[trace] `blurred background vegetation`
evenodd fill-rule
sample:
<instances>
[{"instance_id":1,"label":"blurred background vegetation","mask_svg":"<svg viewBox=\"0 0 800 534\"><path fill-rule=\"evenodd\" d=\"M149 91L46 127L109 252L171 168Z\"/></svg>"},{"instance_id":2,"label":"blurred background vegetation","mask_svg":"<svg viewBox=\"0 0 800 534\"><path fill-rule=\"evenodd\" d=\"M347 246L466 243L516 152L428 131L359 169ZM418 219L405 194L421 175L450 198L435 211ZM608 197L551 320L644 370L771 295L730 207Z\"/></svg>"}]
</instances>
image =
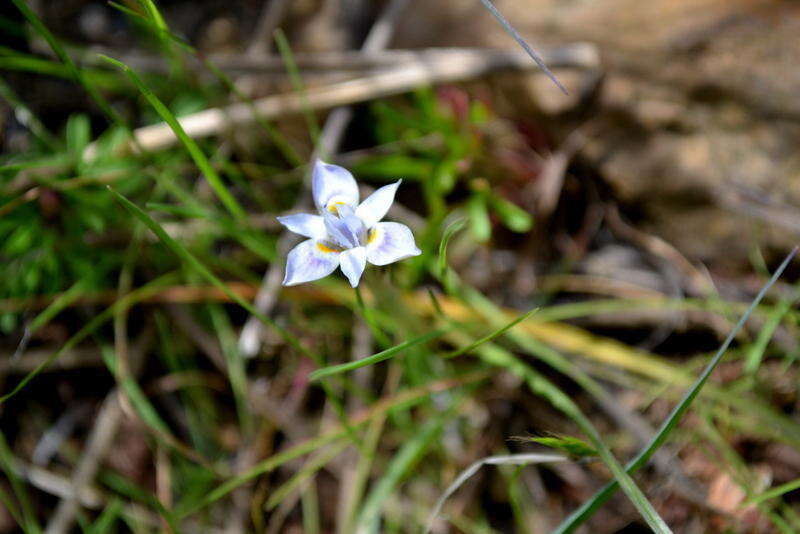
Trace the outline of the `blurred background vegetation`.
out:
<instances>
[{"instance_id":1,"label":"blurred background vegetation","mask_svg":"<svg viewBox=\"0 0 800 534\"><path fill-rule=\"evenodd\" d=\"M0 10L0 532L259 532L464 532L469 533L800 532L800 400L798 394L797 263L785 261L800 228L797 174L800 4L789 1L702 0L496 1L495 6L542 57L568 92L559 90L481 0L259 0L10 1ZM369 268L357 294L339 273L311 284L281 289L285 253L294 243L274 217L309 209L309 166L317 156L351 169L365 194L386 183L404 179L388 218L411 226L423 255L390 266Z\"/></svg>"}]
</instances>

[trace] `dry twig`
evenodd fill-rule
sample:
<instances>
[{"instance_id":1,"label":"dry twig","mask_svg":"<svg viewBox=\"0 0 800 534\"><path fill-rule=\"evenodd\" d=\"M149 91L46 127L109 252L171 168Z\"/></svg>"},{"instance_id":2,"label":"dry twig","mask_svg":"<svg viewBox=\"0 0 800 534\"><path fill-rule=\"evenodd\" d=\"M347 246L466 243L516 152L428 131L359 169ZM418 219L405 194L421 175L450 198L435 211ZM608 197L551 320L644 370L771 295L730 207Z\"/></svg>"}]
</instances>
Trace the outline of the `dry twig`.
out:
<instances>
[{"instance_id":1,"label":"dry twig","mask_svg":"<svg viewBox=\"0 0 800 534\"><path fill-rule=\"evenodd\" d=\"M530 71L535 67L525 53L517 51L462 49L419 52L417 61L403 63L390 70L371 74L355 79L309 89L303 98L295 92L265 97L254 101L255 112L250 103L234 104L224 108L213 108L181 117L179 121L189 137L196 139L216 135L254 122L257 118L272 119L302 112L305 99L310 108L315 110L333 108L407 92L420 86L464 81L502 70ZM135 143L127 146L128 151L137 145L147 151L158 151L174 146L178 141L172 129L165 122L136 129L134 133ZM550 61L551 65L575 68L596 68L600 65L596 48L591 44L580 43L550 52L554 60L561 58L564 62ZM328 132L338 130L336 114L328 118ZM90 160L97 151L96 145L90 144L83 155Z\"/></svg>"}]
</instances>

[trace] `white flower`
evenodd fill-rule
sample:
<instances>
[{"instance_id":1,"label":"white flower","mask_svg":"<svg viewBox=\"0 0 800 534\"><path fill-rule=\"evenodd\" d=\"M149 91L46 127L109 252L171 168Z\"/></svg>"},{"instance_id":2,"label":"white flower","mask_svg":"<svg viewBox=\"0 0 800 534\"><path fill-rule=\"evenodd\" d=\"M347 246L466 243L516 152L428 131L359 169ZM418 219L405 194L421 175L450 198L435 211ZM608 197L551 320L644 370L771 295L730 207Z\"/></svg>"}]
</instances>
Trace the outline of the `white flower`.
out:
<instances>
[{"instance_id":1,"label":"white flower","mask_svg":"<svg viewBox=\"0 0 800 534\"><path fill-rule=\"evenodd\" d=\"M278 217L279 221L291 231L309 238L298 245L288 253L284 285L289 286L324 278L340 267L352 286L357 287L367 262L381 266L421 254L408 227L394 222L379 222L385 216L394 200L395 193L402 180L380 188L359 204L358 187L351 173L344 168L316 160L312 175L312 191L314 202L321 215L299 214Z\"/></svg>"}]
</instances>

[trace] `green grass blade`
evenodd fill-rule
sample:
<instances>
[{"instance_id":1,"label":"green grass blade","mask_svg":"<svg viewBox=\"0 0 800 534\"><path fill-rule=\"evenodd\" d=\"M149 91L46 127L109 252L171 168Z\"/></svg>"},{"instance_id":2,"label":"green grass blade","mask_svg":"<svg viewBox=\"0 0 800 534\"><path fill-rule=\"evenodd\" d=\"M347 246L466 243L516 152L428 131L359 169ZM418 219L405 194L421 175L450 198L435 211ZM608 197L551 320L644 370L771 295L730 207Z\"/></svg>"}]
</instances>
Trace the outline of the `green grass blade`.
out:
<instances>
[{"instance_id":1,"label":"green grass blade","mask_svg":"<svg viewBox=\"0 0 800 534\"><path fill-rule=\"evenodd\" d=\"M125 64L108 56L100 55L101 58L123 71L159 115L170 127L183 145L205 177L219 199L235 219L242 221L246 219L246 212L226 188L221 178L194 139L188 136L178 120L167 107L149 88L132 69Z\"/></svg>"},{"instance_id":2,"label":"green grass blade","mask_svg":"<svg viewBox=\"0 0 800 534\"><path fill-rule=\"evenodd\" d=\"M41 533L41 529L37 522L36 514L28 496L24 483L15 470L13 454L9 446L3 433L0 431L0 468L6 475L8 481L21 506L20 516L22 520L20 526L26 534L36 534Z\"/></svg>"},{"instance_id":3,"label":"green grass blade","mask_svg":"<svg viewBox=\"0 0 800 534\"><path fill-rule=\"evenodd\" d=\"M0 406L18 393L35 377L60 356L74 347L106 322L113 318L118 311L127 308L140 301L144 300L161 292L164 286L175 281L177 277L173 272L160 277L133 291L121 298L103 312L96 316L67 341L63 346L52 354L18 382L10 392L0 397Z\"/></svg>"},{"instance_id":4,"label":"green grass blade","mask_svg":"<svg viewBox=\"0 0 800 534\"><path fill-rule=\"evenodd\" d=\"M71 305L82 296L88 284L85 280L81 280L59 295L41 312L32 320L28 326L28 330L30 334L34 333L40 328L49 322L62 311Z\"/></svg>"},{"instance_id":5,"label":"green grass blade","mask_svg":"<svg viewBox=\"0 0 800 534\"><path fill-rule=\"evenodd\" d=\"M748 375L753 375L758 371L769 343L775 331L780 325L786 315L792 308L793 302L789 301L785 301L774 310L770 315L758 335L750 350L745 357L745 362L743 368L744 373Z\"/></svg>"},{"instance_id":6,"label":"green grass blade","mask_svg":"<svg viewBox=\"0 0 800 534\"><path fill-rule=\"evenodd\" d=\"M630 474L641 468L664 442L686 412L719 363L732 342L772 285L777 281L797 252L796 247L786 258L766 284L761 289L704 370L689 389L648 445L626 466L626 471ZM575 511L560 525L555 529L554 534L563 534L572 532L579 526L589 519L593 513L613 495L617 488L617 481L611 481Z\"/></svg>"},{"instance_id":7,"label":"green grass blade","mask_svg":"<svg viewBox=\"0 0 800 534\"><path fill-rule=\"evenodd\" d=\"M256 310L254 306L233 291L207 268L190 252L181 244L174 239L154 220L140 208L118 192L109 187L109 190L128 211L142 222L178 257L205 280L219 289L234 302L256 317L266 325L274 329L286 342L305 355L313 359L313 355L290 333L275 323L268 317Z\"/></svg>"},{"instance_id":8,"label":"green grass blade","mask_svg":"<svg viewBox=\"0 0 800 534\"><path fill-rule=\"evenodd\" d=\"M787 493L800 489L800 479L795 479L795 480L779 485L751 498L746 501L743 506L762 503L768 500L779 497Z\"/></svg>"},{"instance_id":9,"label":"green grass blade","mask_svg":"<svg viewBox=\"0 0 800 534\"><path fill-rule=\"evenodd\" d=\"M445 355L444 358L452 358L462 355L471 351L483 344L491 341L502 335L521 322L525 320L538 311L538 308L535 308L517 317L505 325L484 337L466 346Z\"/></svg>"},{"instance_id":10,"label":"green grass blade","mask_svg":"<svg viewBox=\"0 0 800 534\"><path fill-rule=\"evenodd\" d=\"M439 254L437 264L437 275L443 280L446 275L448 266L447 261L447 247L452 237L465 226L467 219L465 218L460 218L449 224L446 228L439 246Z\"/></svg>"},{"instance_id":11,"label":"green grass blade","mask_svg":"<svg viewBox=\"0 0 800 534\"><path fill-rule=\"evenodd\" d=\"M165 33L171 33L167 25L165 20L160 13L155 4L152 0L140 0L140 4L144 7L146 11L149 15L151 20L159 31Z\"/></svg>"},{"instance_id":12,"label":"green grass blade","mask_svg":"<svg viewBox=\"0 0 800 534\"><path fill-rule=\"evenodd\" d=\"M270 472L290 461L303 456L342 438L347 436L347 430L341 427L331 430L293 446L258 463L247 471L228 480L207 495L203 500L188 507L176 514L180 519L200 510L215 502L244 484L262 475ZM385 414L399 406L406 408L427 398L430 394L447 390L487 378L486 373L476 373L461 378L439 381L407 391L383 402L375 403L366 416L358 419L351 419L348 423L354 427L358 427L365 424L372 419Z\"/></svg>"},{"instance_id":13,"label":"green grass blade","mask_svg":"<svg viewBox=\"0 0 800 534\"><path fill-rule=\"evenodd\" d=\"M156 511L166 522L175 534L180 534L176 519L171 511L166 509L158 498L151 492L139 486L130 479L118 473L107 470L102 470L98 473L98 477L103 484L117 494L128 498L145 505ZM127 515L123 512L123 518Z\"/></svg>"},{"instance_id":14,"label":"green grass blade","mask_svg":"<svg viewBox=\"0 0 800 534\"><path fill-rule=\"evenodd\" d=\"M0 96L7 101L10 106L14 111L15 116L20 123L30 130L33 135L39 139L51 150L55 151L59 150L61 143L59 139L53 135L27 105L1 77L0 79Z\"/></svg>"},{"instance_id":15,"label":"green grass blade","mask_svg":"<svg viewBox=\"0 0 800 534\"><path fill-rule=\"evenodd\" d=\"M266 510L271 511L277 506L291 493L298 488L323 467L340 454L349 446L349 442L343 440L333 444L327 449L321 452L314 458L309 461L288 480L286 482L272 490L269 498L264 506Z\"/></svg>"},{"instance_id":16,"label":"green grass blade","mask_svg":"<svg viewBox=\"0 0 800 534\"><path fill-rule=\"evenodd\" d=\"M355 467L355 475L350 488L349 499L345 497L344 503L347 507L346 512L342 515L344 523L341 532L351 532L353 527L364 491L367 485L386 421L386 416L380 416L373 419L365 432L364 445L362 452Z\"/></svg>"},{"instance_id":17,"label":"green grass blade","mask_svg":"<svg viewBox=\"0 0 800 534\"><path fill-rule=\"evenodd\" d=\"M62 311L76 301L84 292L87 284L85 279L77 282L66 291L59 295L26 326L23 336L12 358L15 359L19 358L26 349L28 343L31 338L38 330L49 322Z\"/></svg>"},{"instance_id":18,"label":"green grass blade","mask_svg":"<svg viewBox=\"0 0 800 534\"><path fill-rule=\"evenodd\" d=\"M102 355L107 367L116 380L118 384L145 425L150 427L160 434L169 434L170 430L168 426L158 413L154 406L150 402L146 395L134 378L128 375L120 370L120 364L113 349L107 345L102 348Z\"/></svg>"},{"instance_id":19,"label":"green grass blade","mask_svg":"<svg viewBox=\"0 0 800 534\"><path fill-rule=\"evenodd\" d=\"M114 122L127 128L125 121L121 117L98 91L96 88L76 65L56 38L47 28L35 13L30 9L25 0L11 0L27 20L34 28L45 40L54 52L67 68L76 82L83 86L92 99L108 117L110 117Z\"/></svg>"},{"instance_id":20,"label":"green grass blade","mask_svg":"<svg viewBox=\"0 0 800 534\"><path fill-rule=\"evenodd\" d=\"M409 348L430 341L443 335L448 331L445 329L439 329L422 335L385 350L359 360L327 367L315 371L310 374L309 379L313 381L326 377L341 373L347 372L384 361Z\"/></svg>"},{"instance_id":21,"label":"green grass blade","mask_svg":"<svg viewBox=\"0 0 800 534\"><path fill-rule=\"evenodd\" d=\"M428 518L424 534L430 532L435 522L438 518L447 499L454 493L470 478L476 473L485 465L524 465L544 463L556 463L568 461L570 459L565 456L553 454L531 453L491 456L484 458L473 463L461 472L446 489L437 501L433 509Z\"/></svg>"},{"instance_id":22,"label":"green grass blade","mask_svg":"<svg viewBox=\"0 0 800 534\"><path fill-rule=\"evenodd\" d=\"M314 145L317 147L320 135L320 129L317 123L316 118L308 101L306 94L305 88L289 44L289 43L281 29L277 29L274 34L275 41L281 56L285 64L291 80L294 89L301 98L303 113Z\"/></svg>"},{"instance_id":23,"label":"green grass blade","mask_svg":"<svg viewBox=\"0 0 800 534\"><path fill-rule=\"evenodd\" d=\"M365 501L357 522L356 532L372 532L372 525L378 520L381 508L383 504L395 488L412 469L431 446L441 430L444 424L453 414L458 403L454 401L450 408L436 417L425 422L414 436L404 444L387 466L383 475Z\"/></svg>"},{"instance_id":24,"label":"green grass blade","mask_svg":"<svg viewBox=\"0 0 800 534\"><path fill-rule=\"evenodd\" d=\"M16 521L18 525L22 525L24 521L21 515L21 513L18 509L16 504L9 493L6 492L4 488L0 485L0 502L5 508L14 521Z\"/></svg>"},{"instance_id":25,"label":"green grass blade","mask_svg":"<svg viewBox=\"0 0 800 534\"><path fill-rule=\"evenodd\" d=\"M552 405L574 421L590 440L600 457L610 470L625 493L654 532L659 533L670 533L670 530L635 483L625 471L602 440L598 431L571 398L549 380L509 352L494 345L487 344L479 348L479 356L488 363L505 368L510 372L524 379L531 391L547 399Z\"/></svg>"},{"instance_id":26,"label":"green grass blade","mask_svg":"<svg viewBox=\"0 0 800 534\"><path fill-rule=\"evenodd\" d=\"M163 228L144 211L125 197L109 187L108 188L122 205L134 216L144 223L159 239L163 243L188 266L204 279L219 289L234 302L243 308L263 323L272 328L283 338L285 342L321 366L321 358L307 349L298 339L287 330L277 324L264 314L260 312L249 302L234 292L181 244L170 236ZM329 384L323 382L321 385L335 412L346 428L355 445L360 446L355 431L347 426L343 407Z\"/></svg>"},{"instance_id":27,"label":"green grass blade","mask_svg":"<svg viewBox=\"0 0 800 534\"><path fill-rule=\"evenodd\" d=\"M242 430L245 435L249 435L253 428L253 420L248 403L246 366L244 358L238 348L237 339L229 318L220 305L209 305L208 309L213 327L217 332L227 367L228 378L233 392L237 412Z\"/></svg>"},{"instance_id":28,"label":"green grass blade","mask_svg":"<svg viewBox=\"0 0 800 534\"><path fill-rule=\"evenodd\" d=\"M106 506L88 531L92 534L104 534L111 531L114 524L121 515L123 506L120 499L115 498Z\"/></svg>"},{"instance_id":29,"label":"green grass blade","mask_svg":"<svg viewBox=\"0 0 800 534\"><path fill-rule=\"evenodd\" d=\"M150 17L144 15L115 1L109 1L108 5L131 17L134 20L142 24L155 34L159 40L168 39L173 43L186 50L193 51L193 47L188 43L178 36L170 32L165 22L161 27Z\"/></svg>"},{"instance_id":30,"label":"green grass blade","mask_svg":"<svg viewBox=\"0 0 800 534\"><path fill-rule=\"evenodd\" d=\"M311 373L309 380L314 381L329 376L350 371L387 360L401 351L444 335L449 329L440 329L423 335L357 361L349 362L319 369ZM531 316L538 309L534 309L519 316L509 323L467 346L447 354L444 358L453 358L473 350L484 343L488 342L502 335L519 323Z\"/></svg>"}]
</instances>

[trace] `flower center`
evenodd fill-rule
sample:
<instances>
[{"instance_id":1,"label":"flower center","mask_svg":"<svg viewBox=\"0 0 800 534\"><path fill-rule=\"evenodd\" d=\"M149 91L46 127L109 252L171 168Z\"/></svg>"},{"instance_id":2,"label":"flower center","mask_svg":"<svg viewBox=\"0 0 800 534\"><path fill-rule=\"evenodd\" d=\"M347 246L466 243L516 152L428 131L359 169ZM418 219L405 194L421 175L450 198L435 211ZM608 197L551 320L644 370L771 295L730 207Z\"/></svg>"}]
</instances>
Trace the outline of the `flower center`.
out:
<instances>
[{"instance_id":1,"label":"flower center","mask_svg":"<svg viewBox=\"0 0 800 534\"><path fill-rule=\"evenodd\" d=\"M336 216L330 210L323 212L325 226L334 245L346 249L356 248L364 245L367 238L367 230L362 220L355 214L350 206L343 203L334 206L336 210Z\"/></svg>"},{"instance_id":2,"label":"flower center","mask_svg":"<svg viewBox=\"0 0 800 534\"><path fill-rule=\"evenodd\" d=\"M337 201L335 202L331 202L326 209L335 215L338 215L338 211L340 206L345 206L346 204L347 203L341 201Z\"/></svg>"},{"instance_id":3,"label":"flower center","mask_svg":"<svg viewBox=\"0 0 800 534\"><path fill-rule=\"evenodd\" d=\"M341 250L332 247L322 242L317 242L316 246L318 250L319 250L324 253L342 252L341 251Z\"/></svg>"}]
</instances>

